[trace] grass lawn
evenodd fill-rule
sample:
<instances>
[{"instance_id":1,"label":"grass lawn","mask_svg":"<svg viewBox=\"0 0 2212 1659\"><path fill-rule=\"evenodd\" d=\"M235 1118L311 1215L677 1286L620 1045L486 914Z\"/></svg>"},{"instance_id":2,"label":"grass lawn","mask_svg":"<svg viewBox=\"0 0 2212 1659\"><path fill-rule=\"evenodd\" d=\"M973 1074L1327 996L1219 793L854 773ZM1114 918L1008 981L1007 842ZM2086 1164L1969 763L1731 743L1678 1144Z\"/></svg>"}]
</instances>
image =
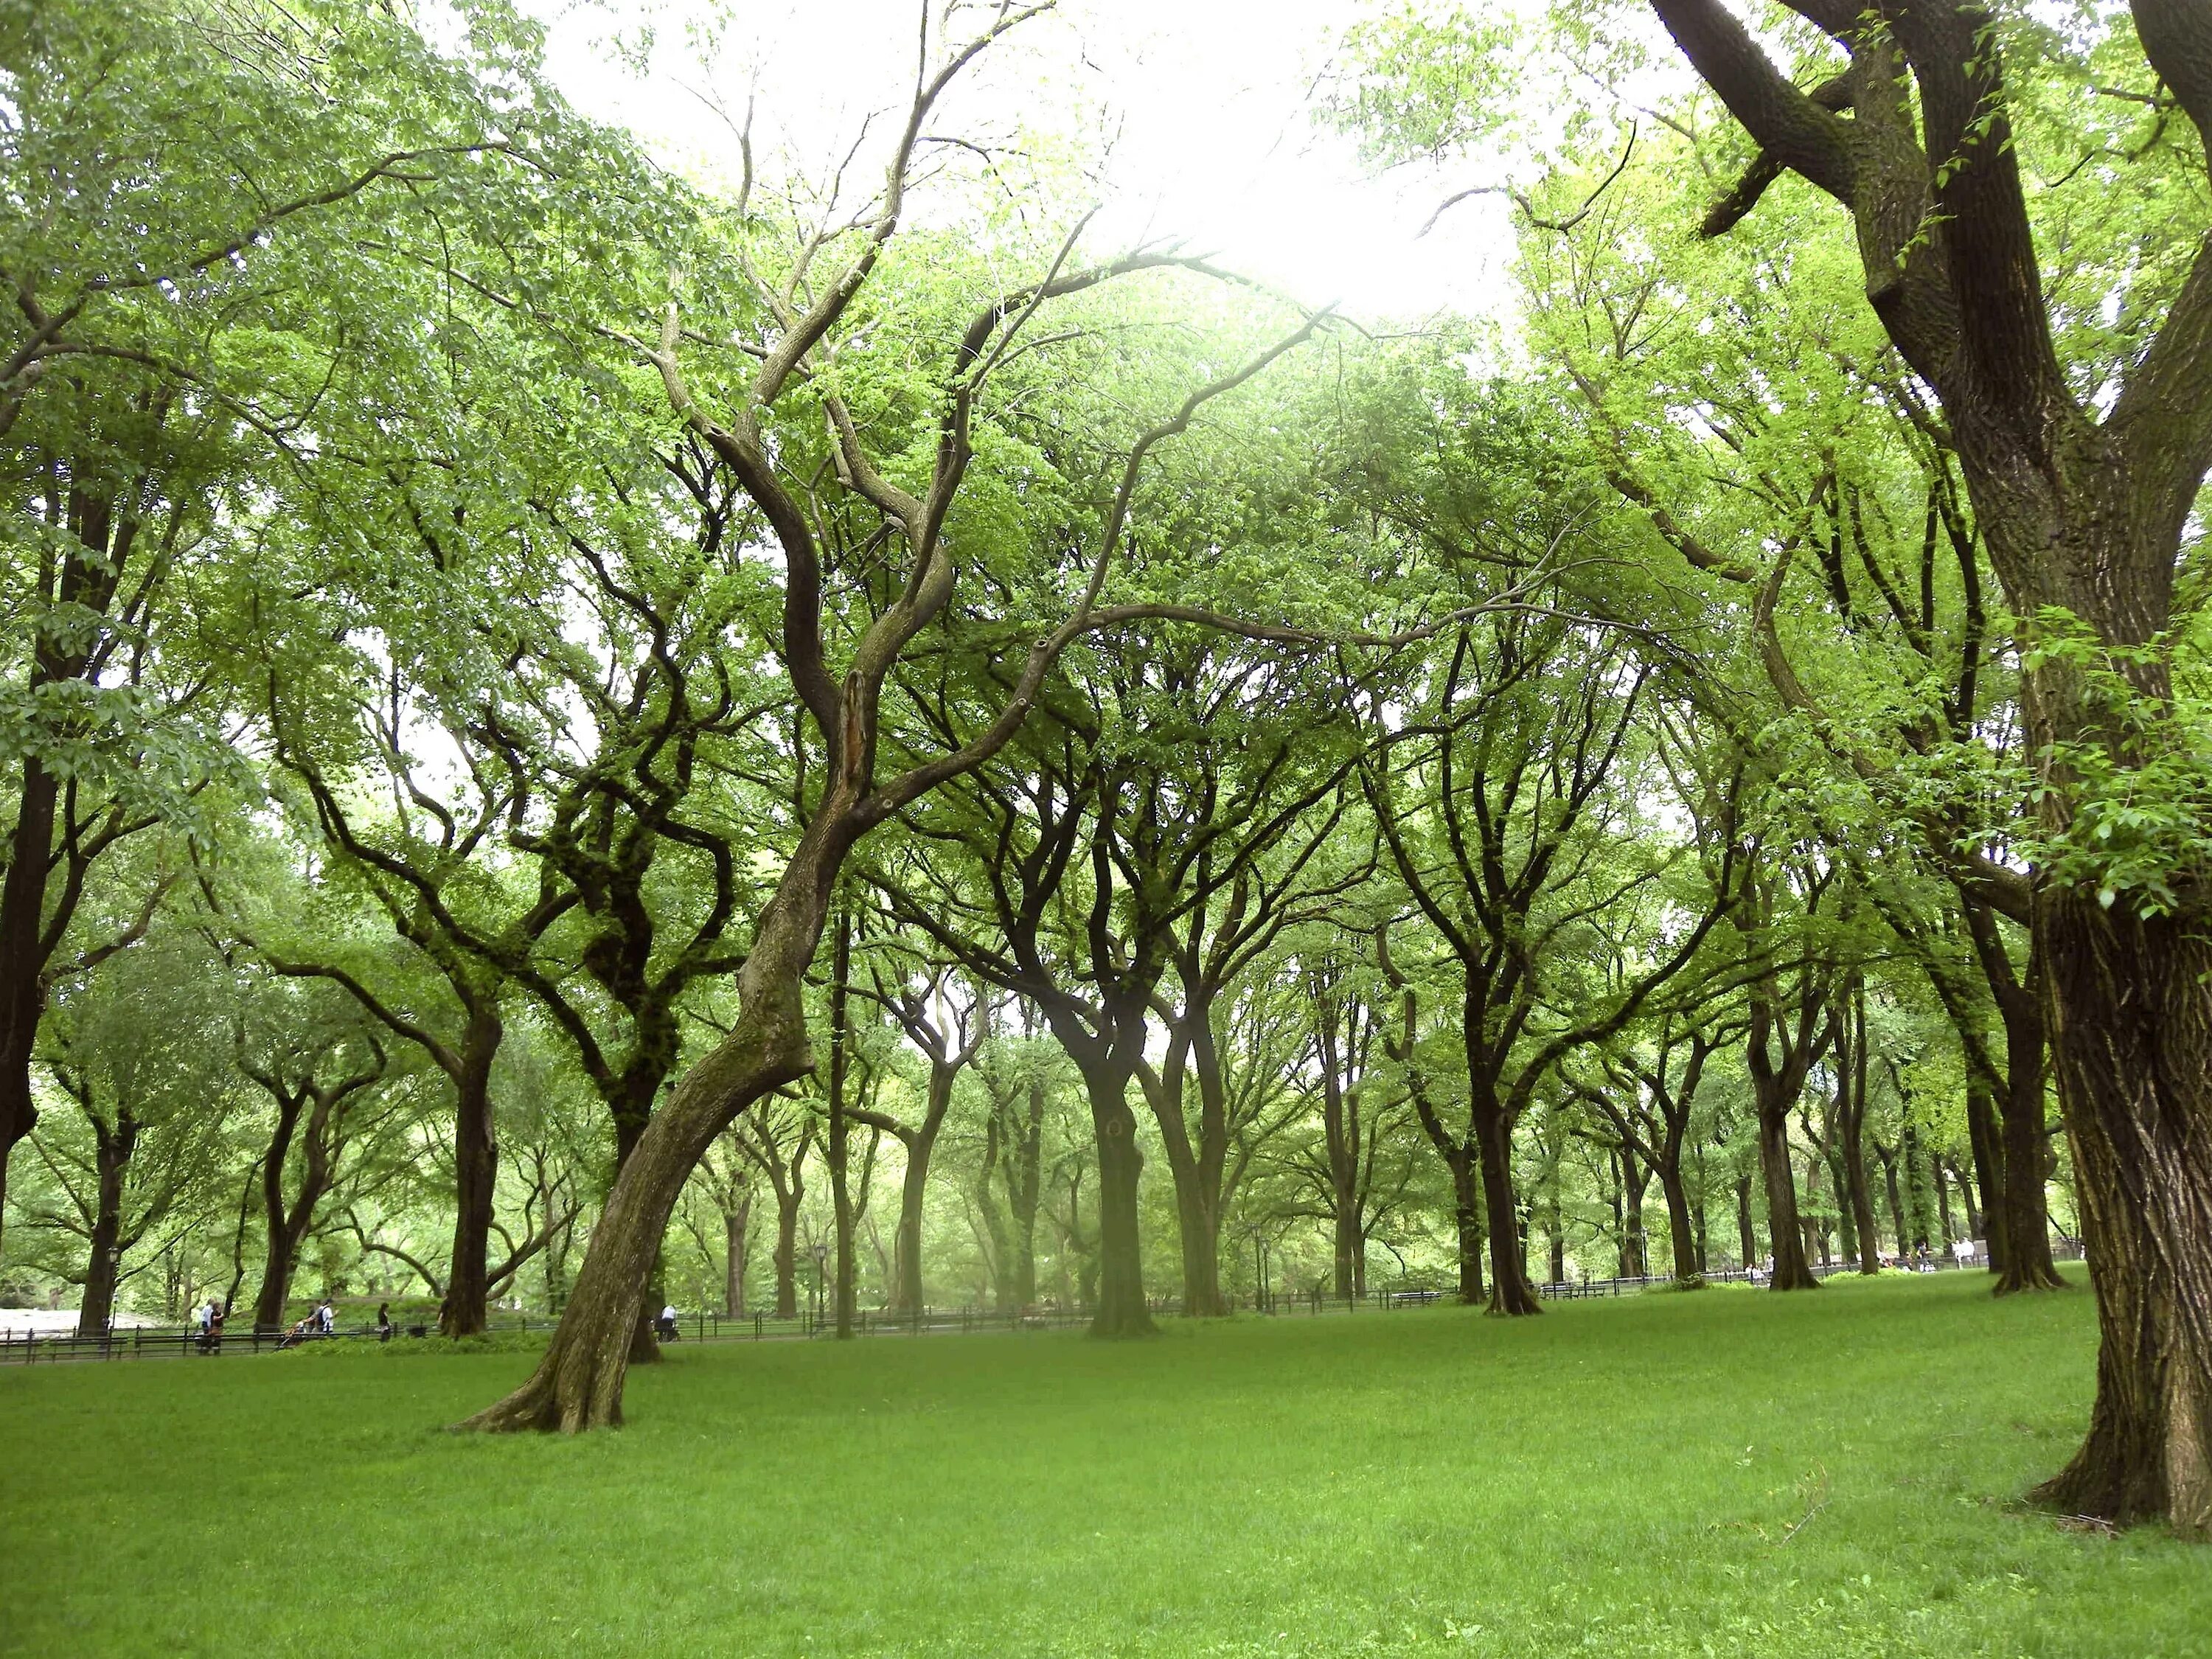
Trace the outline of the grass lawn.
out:
<instances>
[{"instance_id":1,"label":"grass lawn","mask_svg":"<svg viewBox=\"0 0 2212 1659\"><path fill-rule=\"evenodd\" d=\"M458 1437L440 1430L520 1378L526 1355L370 1352L0 1370L0 1651L46 1655L1164 1655L2068 1656L2095 1659L2212 1654L2212 1554L2148 1532L2117 1538L2067 1530L2014 1498L2070 1452L2089 1399L2094 1330L2088 1294L1996 1304L1976 1276L1942 1274L1784 1297L1732 1290L1579 1304L1510 1324L1459 1309L1173 1328L1158 1342L1107 1346L1062 1334L684 1348L630 1382L628 1430L577 1440Z\"/></svg>"}]
</instances>

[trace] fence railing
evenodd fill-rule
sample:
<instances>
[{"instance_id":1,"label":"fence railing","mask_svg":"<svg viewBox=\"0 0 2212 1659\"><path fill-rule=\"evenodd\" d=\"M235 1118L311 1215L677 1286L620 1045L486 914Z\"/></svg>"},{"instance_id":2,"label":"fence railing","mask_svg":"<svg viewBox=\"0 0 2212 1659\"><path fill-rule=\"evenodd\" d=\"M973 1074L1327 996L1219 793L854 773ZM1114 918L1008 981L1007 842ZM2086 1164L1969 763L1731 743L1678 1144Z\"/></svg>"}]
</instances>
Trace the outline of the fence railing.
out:
<instances>
[{"instance_id":1,"label":"fence railing","mask_svg":"<svg viewBox=\"0 0 2212 1659\"><path fill-rule=\"evenodd\" d=\"M211 1341L193 1326L112 1328L94 1336L0 1332L0 1365L54 1361L220 1357L226 1353L262 1353L318 1341L374 1342L384 1334L374 1326L341 1328L326 1336L293 1337L284 1329L230 1329ZM854 1319L854 1334L871 1338L1066 1329L1089 1324L1090 1309L1047 1304L1009 1311L967 1304L906 1310L858 1310ZM1338 1297L1322 1288L1269 1290L1224 1297L1230 1310L1276 1316L1392 1312L1449 1301L1455 1292L1410 1282ZM811 1304L786 1316L763 1311L732 1316L702 1310L678 1314L672 1340L703 1342L801 1340L823 1336L835 1328L834 1316ZM1672 1285L1669 1274L1583 1279L1537 1284L1539 1297L1552 1300L1612 1297ZM1944 1251L1928 1257L1924 1271L1985 1270L1989 1262L1980 1252L1961 1259ZM556 1321L517 1314L495 1320L492 1334L550 1332ZM1722 1266L1701 1275L1707 1283L1766 1282L1764 1270ZM1857 1261L1833 1261L1811 1267L1816 1277L1856 1273ZM2079 1240L2053 1239L2053 1255L2064 1261L2082 1259ZM412 1324L395 1328L389 1340L410 1341L423 1339L429 1327ZM1158 1297L1148 1304L1157 1315L1179 1313L1180 1298Z\"/></svg>"}]
</instances>

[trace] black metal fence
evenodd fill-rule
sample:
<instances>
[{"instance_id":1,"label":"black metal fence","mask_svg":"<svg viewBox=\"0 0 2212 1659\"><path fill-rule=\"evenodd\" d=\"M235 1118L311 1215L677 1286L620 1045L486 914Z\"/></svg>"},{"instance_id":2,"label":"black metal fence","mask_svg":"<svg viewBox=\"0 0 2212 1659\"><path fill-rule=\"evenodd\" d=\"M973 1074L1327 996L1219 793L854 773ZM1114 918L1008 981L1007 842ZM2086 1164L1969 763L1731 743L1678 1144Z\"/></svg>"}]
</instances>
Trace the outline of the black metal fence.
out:
<instances>
[{"instance_id":1,"label":"black metal fence","mask_svg":"<svg viewBox=\"0 0 2212 1659\"><path fill-rule=\"evenodd\" d=\"M197 1358L271 1352L320 1341L374 1342L383 1334L374 1326L339 1329L329 1336L295 1337L282 1330L230 1330L215 1340L188 1326L110 1329L96 1336L0 1333L0 1365L46 1361ZM1066 1329L1088 1325L1091 1310L1049 1304L1006 1312L969 1304L958 1307L860 1310L854 1318L858 1336L912 1336ZM1228 1297L1230 1310L1279 1316L1401 1311L1451 1299L1455 1293L1419 1284L1401 1284L1340 1297L1317 1287L1303 1291L1269 1290ZM734 1316L702 1310L680 1314L663 1340L700 1342L804 1340L830 1334L835 1319L810 1305L788 1316L762 1312ZM1547 1300L1613 1297L1671 1285L1671 1275L1574 1279L1536 1285L1537 1294ZM1986 1269L1987 1259L1979 1254L1961 1259L1944 1251L1928 1257L1925 1272ZM556 1321L519 1315L495 1322L492 1334L551 1331ZM1723 1267L1702 1275L1706 1283L1766 1282L1764 1271ZM1811 1267L1817 1278L1858 1272L1856 1261L1835 1261ZM2078 1240L2054 1239L2053 1255L2063 1261L2082 1259ZM428 1328L410 1324L387 1339L405 1343L423 1339ZM1181 1311L1178 1299L1161 1297L1150 1304L1154 1313L1166 1316Z\"/></svg>"}]
</instances>

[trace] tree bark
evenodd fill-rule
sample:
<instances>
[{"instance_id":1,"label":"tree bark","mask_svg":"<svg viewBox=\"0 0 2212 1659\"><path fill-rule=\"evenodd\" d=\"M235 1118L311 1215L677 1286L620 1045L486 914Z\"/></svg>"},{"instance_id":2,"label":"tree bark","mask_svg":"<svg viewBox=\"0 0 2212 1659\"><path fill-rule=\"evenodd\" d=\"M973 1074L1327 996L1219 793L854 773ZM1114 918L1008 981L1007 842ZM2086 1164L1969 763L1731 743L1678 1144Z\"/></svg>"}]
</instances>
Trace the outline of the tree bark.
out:
<instances>
[{"instance_id":1,"label":"tree bark","mask_svg":"<svg viewBox=\"0 0 2212 1659\"><path fill-rule=\"evenodd\" d=\"M1465 1305L1479 1305L1486 1301L1482 1258L1486 1226L1481 1187L1474 1158L1459 1149L1445 1155L1452 1181L1458 1277L1457 1297Z\"/></svg>"},{"instance_id":2,"label":"tree bark","mask_svg":"<svg viewBox=\"0 0 2212 1659\"><path fill-rule=\"evenodd\" d=\"M856 1307L855 1213L849 1178L849 1112L848 1097L850 1061L849 985L852 931L850 911L841 903L833 931L830 1022L830 1052L828 1085L828 1116L825 1152L831 1182L834 1237L833 1322L836 1340L854 1340ZM920 1265L917 1255L913 1265L917 1285Z\"/></svg>"},{"instance_id":3,"label":"tree bark","mask_svg":"<svg viewBox=\"0 0 2212 1659\"><path fill-rule=\"evenodd\" d=\"M58 788L55 778L30 757L22 765L16 817L4 881L0 881L0 1218L4 1218L8 1167L14 1147L30 1134L39 1121L30 1084L33 1057L47 997L44 970L46 954L41 941Z\"/></svg>"},{"instance_id":4,"label":"tree bark","mask_svg":"<svg viewBox=\"0 0 2212 1659\"><path fill-rule=\"evenodd\" d=\"M1668 1220L1674 1278L1678 1285L1692 1285L1702 1283L1705 1270L1689 1200L1679 1159L1663 1161L1657 1171Z\"/></svg>"},{"instance_id":5,"label":"tree bark","mask_svg":"<svg viewBox=\"0 0 2212 1659\"><path fill-rule=\"evenodd\" d=\"M1755 1266L1759 1257L1757 1236L1755 1231L1751 1199L1752 1184L1748 1175L1739 1177L1735 1187L1741 1267L1747 1270Z\"/></svg>"},{"instance_id":6,"label":"tree bark","mask_svg":"<svg viewBox=\"0 0 2212 1659\"><path fill-rule=\"evenodd\" d=\"M1999 1214L1989 1222L1991 1234L2002 1233L2007 1254L1995 1288L1997 1295L2065 1288L2051 1252L2045 1178L2048 1129L2045 1101L2047 1051L2046 1026L2038 987L2047 959L2039 946L2032 951L2027 984L2000 1000L2007 1041L2007 1089L2000 1098L2004 1179L1999 1192Z\"/></svg>"},{"instance_id":7,"label":"tree bark","mask_svg":"<svg viewBox=\"0 0 2212 1659\"><path fill-rule=\"evenodd\" d=\"M495 997L471 1006L455 1079L455 1124L456 1212L447 1286L440 1310L440 1333L449 1337L477 1336L487 1329L489 1249L497 1181L498 1151L489 1085L491 1071L503 1036L503 1025Z\"/></svg>"},{"instance_id":8,"label":"tree bark","mask_svg":"<svg viewBox=\"0 0 2212 1659\"><path fill-rule=\"evenodd\" d=\"M856 829L827 802L814 819L757 925L753 945L738 977L738 1017L729 1035L685 1073L662 1109L653 1115L618 1171L561 1322L540 1364L523 1386L463 1425L478 1430L579 1431L619 1424L632 1344L672 1212L690 1176L714 1139L740 1112L776 1088L805 1075L813 1064L801 988L828 914L830 883Z\"/></svg>"},{"instance_id":9,"label":"tree bark","mask_svg":"<svg viewBox=\"0 0 2212 1659\"><path fill-rule=\"evenodd\" d=\"M1511 1131L1502 1106L1479 1072L1472 1079L1471 1118L1479 1148L1479 1159L1489 1233L1492 1285L1486 1310L1490 1314L1516 1317L1540 1314L1542 1304L1527 1275L1520 1210L1511 1174Z\"/></svg>"},{"instance_id":10,"label":"tree bark","mask_svg":"<svg viewBox=\"0 0 2212 1659\"><path fill-rule=\"evenodd\" d=\"M1788 1132L1789 1103L1774 1106L1763 1097L1759 1103L1758 1127L1761 1170L1768 1210L1768 1234L1773 1264L1769 1285L1778 1291L1814 1289L1820 1284L1807 1261Z\"/></svg>"},{"instance_id":11,"label":"tree bark","mask_svg":"<svg viewBox=\"0 0 2212 1659\"><path fill-rule=\"evenodd\" d=\"M2099 906L2093 897L2053 890L2039 896L2039 937L2047 940L2048 999L2084 1234L2102 1331L2096 1395L2086 1441L2069 1465L2036 1495L2065 1510L2121 1522L2162 1518L2186 1536L2212 1534L2212 1146L2202 1131L2212 1027L2205 997L2212 953L2191 918L2144 919ZM2043 1170L2040 1146L2025 1155L2037 1178Z\"/></svg>"},{"instance_id":12,"label":"tree bark","mask_svg":"<svg viewBox=\"0 0 2212 1659\"><path fill-rule=\"evenodd\" d=\"M95 1203L76 1334L81 1340L103 1335L112 1317L115 1296L119 1281L125 1182L141 1127L129 1109L119 1109L112 1127L88 1111L95 1136Z\"/></svg>"},{"instance_id":13,"label":"tree bark","mask_svg":"<svg viewBox=\"0 0 2212 1659\"><path fill-rule=\"evenodd\" d=\"M744 1318L746 1311L745 1271L749 1246L749 1228L752 1194L749 1190L732 1206L723 1210L726 1251L725 1288L725 1316L733 1321Z\"/></svg>"},{"instance_id":14,"label":"tree bark","mask_svg":"<svg viewBox=\"0 0 2212 1659\"><path fill-rule=\"evenodd\" d=\"M1157 1328L1146 1304L1141 1266L1139 1194L1143 1158L1136 1140L1137 1121L1127 1099L1134 1075L1133 1065L1112 1058L1078 1063L1085 1084L1097 1144L1098 1206L1097 1290L1091 1330L1097 1337L1126 1337L1153 1334Z\"/></svg>"}]
</instances>

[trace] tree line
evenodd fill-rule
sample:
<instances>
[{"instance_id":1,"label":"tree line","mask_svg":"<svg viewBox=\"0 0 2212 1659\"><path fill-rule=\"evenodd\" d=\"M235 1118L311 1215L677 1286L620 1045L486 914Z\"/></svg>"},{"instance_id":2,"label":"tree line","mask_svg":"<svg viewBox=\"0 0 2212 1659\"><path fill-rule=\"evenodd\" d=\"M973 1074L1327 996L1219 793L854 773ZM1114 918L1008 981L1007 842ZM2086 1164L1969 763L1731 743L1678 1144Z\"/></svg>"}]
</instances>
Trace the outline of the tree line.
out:
<instances>
[{"instance_id":1,"label":"tree line","mask_svg":"<svg viewBox=\"0 0 2212 1659\"><path fill-rule=\"evenodd\" d=\"M2104 1338L2089 1437L2044 1495L2078 1513L2212 1525L2212 1169L2206 1165L2196 512L2212 444L2204 163L2212 13L2188 0L2086 15L1805 5L1747 25L1716 0L1592 9L1508 31L1453 12L1377 14L1349 31L1315 109L1385 166L1425 157L1514 204L1520 316L1390 331L1299 306L1179 246L1099 246L1079 167L972 94L1053 19L1012 3L926 14L913 86L843 161L787 153L733 120L728 177L688 180L569 108L544 76L537 27L495 3L434 46L399 13L136 0L5 12L6 262L16 301L0 390L9 467L6 870L0 884L0 1103L9 1276L81 1285L80 1319L245 1292L275 1325L299 1284L422 1295L455 1337L514 1302L560 1316L540 1367L479 1428L613 1424L663 1297L794 1312L812 1266L841 1331L866 1299L1080 1304L1102 1336L1144 1333L1161 1296L1203 1317L1269 1278L1330 1295L1431 1279L1509 1316L1573 1270L1698 1282L1718 1263L1769 1261L1778 1291L1957 1237L1984 1240L1998 1292L2059 1291L2053 1233L2085 1241Z\"/></svg>"}]
</instances>

